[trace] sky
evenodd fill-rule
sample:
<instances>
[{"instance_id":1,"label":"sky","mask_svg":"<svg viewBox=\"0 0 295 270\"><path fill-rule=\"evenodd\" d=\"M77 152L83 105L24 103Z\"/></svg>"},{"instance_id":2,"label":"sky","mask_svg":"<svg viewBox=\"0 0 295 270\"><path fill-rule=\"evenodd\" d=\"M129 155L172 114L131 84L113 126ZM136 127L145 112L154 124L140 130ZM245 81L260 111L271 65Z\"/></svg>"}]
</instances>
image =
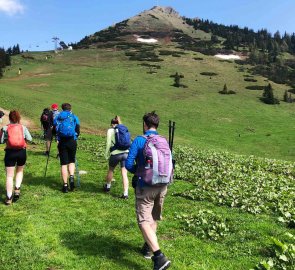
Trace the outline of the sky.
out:
<instances>
[{"instance_id":1,"label":"sky","mask_svg":"<svg viewBox=\"0 0 295 270\"><path fill-rule=\"evenodd\" d=\"M86 36L94 33L107 27L136 15L145 10L151 9L154 5L165 6L171 6L182 16L193 18L209 19L214 22L226 25L237 25L241 27L248 27L256 31L263 28L268 30L269 32L274 33L278 30L282 33L286 32L291 34L295 32L295 0L187 0L109 0L107 1L97 0L5 0L0 0L0 47L8 48L19 43L21 50L40 51L53 50L54 46L53 37L57 37L66 43L77 42Z\"/></svg>"}]
</instances>

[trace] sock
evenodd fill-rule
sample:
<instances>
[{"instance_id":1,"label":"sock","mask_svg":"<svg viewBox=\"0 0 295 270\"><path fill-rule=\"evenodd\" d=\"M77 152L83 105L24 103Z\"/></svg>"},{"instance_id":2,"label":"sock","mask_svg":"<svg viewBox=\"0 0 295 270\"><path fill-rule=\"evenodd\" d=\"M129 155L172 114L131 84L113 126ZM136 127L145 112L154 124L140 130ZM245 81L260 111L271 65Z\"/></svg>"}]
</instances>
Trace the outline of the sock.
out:
<instances>
[{"instance_id":1,"label":"sock","mask_svg":"<svg viewBox=\"0 0 295 270\"><path fill-rule=\"evenodd\" d=\"M68 184L66 183L64 183L64 186L68 186Z\"/></svg>"},{"instance_id":2,"label":"sock","mask_svg":"<svg viewBox=\"0 0 295 270\"><path fill-rule=\"evenodd\" d=\"M69 181L74 181L74 175L70 175L69 179L71 180Z\"/></svg>"},{"instance_id":3,"label":"sock","mask_svg":"<svg viewBox=\"0 0 295 270\"><path fill-rule=\"evenodd\" d=\"M109 183L107 183L106 186L107 188L111 188L111 184Z\"/></svg>"},{"instance_id":4,"label":"sock","mask_svg":"<svg viewBox=\"0 0 295 270\"><path fill-rule=\"evenodd\" d=\"M15 189L18 190L21 188L16 186L15 185Z\"/></svg>"},{"instance_id":5,"label":"sock","mask_svg":"<svg viewBox=\"0 0 295 270\"><path fill-rule=\"evenodd\" d=\"M7 197L10 198L12 197L12 192L7 192Z\"/></svg>"},{"instance_id":6,"label":"sock","mask_svg":"<svg viewBox=\"0 0 295 270\"><path fill-rule=\"evenodd\" d=\"M128 196L128 190L126 191L124 191L124 196Z\"/></svg>"},{"instance_id":7,"label":"sock","mask_svg":"<svg viewBox=\"0 0 295 270\"><path fill-rule=\"evenodd\" d=\"M162 253L160 249L154 252L153 253L156 258L158 256Z\"/></svg>"}]
</instances>

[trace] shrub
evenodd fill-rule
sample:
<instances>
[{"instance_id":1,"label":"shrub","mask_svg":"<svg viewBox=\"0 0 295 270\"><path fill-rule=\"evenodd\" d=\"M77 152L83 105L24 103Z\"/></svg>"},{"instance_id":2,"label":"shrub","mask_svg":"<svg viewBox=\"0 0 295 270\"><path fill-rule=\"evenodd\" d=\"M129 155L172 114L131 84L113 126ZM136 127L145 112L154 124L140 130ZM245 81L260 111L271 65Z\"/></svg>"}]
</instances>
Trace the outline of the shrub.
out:
<instances>
[{"instance_id":1,"label":"shrub","mask_svg":"<svg viewBox=\"0 0 295 270\"><path fill-rule=\"evenodd\" d=\"M219 74L212 72L202 72L199 74L206 76L216 76Z\"/></svg>"},{"instance_id":2,"label":"shrub","mask_svg":"<svg viewBox=\"0 0 295 270\"><path fill-rule=\"evenodd\" d=\"M251 85L253 86L246 86L245 88L249 90L264 90L265 86L255 85Z\"/></svg>"},{"instance_id":3,"label":"shrub","mask_svg":"<svg viewBox=\"0 0 295 270\"><path fill-rule=\"evenodd\" d=\"M251 82L257 82L257 80L252 78L244 78L244 81Z\"/></svg>"},{"instance_id":4,"label":"shrub","mask_svg":"<svg viewBox=\"0 0 295 270\"><path fill-rule=\"evenodd\" d=\"M228 94L226 95L231 94L236 94L236 92L232 90L228 90L227 86L228 85L224 84L223 90L219 91L220 94Z\"/></svg>"}]
</instances>

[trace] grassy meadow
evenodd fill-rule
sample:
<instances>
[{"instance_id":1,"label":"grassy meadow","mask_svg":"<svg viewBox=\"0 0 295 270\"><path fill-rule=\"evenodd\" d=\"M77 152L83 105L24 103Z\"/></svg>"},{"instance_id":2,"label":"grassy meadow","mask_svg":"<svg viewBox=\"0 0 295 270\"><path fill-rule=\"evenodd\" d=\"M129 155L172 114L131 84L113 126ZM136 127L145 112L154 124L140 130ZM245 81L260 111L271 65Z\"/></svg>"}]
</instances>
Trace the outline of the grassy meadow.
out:
<instances>
[{"instance_id":1,"label":"grassy meadow","mask_svg":"<svg viewBox=\"0 0 295 270\"><path fill-rule=\"evenodd\" d=\"M110 194L105 194L102 190L107 164L103 157L105 142L100 136L81 136L77 158L80 170L84 170L88 173L81 176L81 187L67 194L61 193L61 180L59 172L59 163L56 157L56 146L53 142L46 179L44 176L46 157L42 155L44 143L34 134L36 144L29 146L28 159L20 200L10 207L0 204L0 270L25 269L67 270L78 269L137 269L152 269L152 262L143 258L139 252L142 242L142 238L136 223L133 190L130 186L130 197L127 201L119 198L122 192L122 185L118 169L116 171ZM187 270L250 269L263 259L271 256L271 236L286 241L285 232L294 233L294 229L288 229L286 225L278 222L278 214L267 211L254 214L237 206L232 208L206 199L191 200L186 194L196 186L201 173L213 173L212 169L218 166L207 169L204 165L192 174L190 170L185 169L188 161L185 149L176 149L175 154L179 159L175 183L170 186L164 209L164 219L160 224L158 234L162 249L172 260L171 269ZM200 211L210 211L220 219L215 220L206 215L205 222L200 227L203 231L198 231L199 225L187 217ZM193 168L196 162L216 161L217 156L196 157L190 158ZM284 189L291 191L294 186L294 176L284 183ZM0 184L1 196L4 200L5 184L2 180ZM229 162L234 166L245 166L242 161ZM277 164L282 173L289 171L284 166ZM240 196L243 196L243 187L237 184ZM259 164L269 170L267 163L261 160ZM0 173L1 179L5 179L3 169ZM282 202L291 203L287 196ZM1 147L0 155L2 160L4 152ZM200 195L206 192L200 189ZM264 199L259 204L263 205ZM211 239L212 234L215 238Z\"/></svg>"},{"instance_id":2,"label":"grassy meadow","mask_svg":"<svg viewBox=\"0 0 295 270\"><path fill-rule=\"evenodd\" d=\"M291 143L295 125L291 124L295 114L294 104L267 105L259 101L263 90L247 90L247 86L262 86L268 83L265 78L254 76L257 82L244 82L245 76L249 76L248 67L187 51L182 57L160 56L164 61L150 64L160 65L161 69L156 69L157 74L148 74L150 68L140 65L145 62L129 61L123 50L105 49L91 49L87 50L65 51L58 54L48 53L25 53L35 59L23 58L19 56L13 58L13 64L1 80L1 89L0 104L4 109L17 108L37 125L42 109L52 103L70 102L73 106L73 111L79 116L84 130L94 133L104 134L111 118L116 114L121 115L123 122L127 124L133 136L141 133L141 118L144 112L157 110L161 118L160 131L167 135L168 126L168 120L175 120L177 128L175 141L204 149L213 149L226 150L236 153L295 161L295 146ZM171 86L174 82L170 76L176 72L185 75L181 82L189 88L178 88ZM284 91L290 87L272 83L276 95L282 99ZM237 95L222 95L218 93L226 82L229 90L237 91ZM201 72L216 72L217 76L208 76L200 75ZM19 67L22 68L22 75L17 75ZM173 47L167 48L171 50L180 50ZM46 55L53 56L46 60ZM204 60L194 60L199 57Z\"/></svg>"},{"instance_id":3,"label":"grassy meadow","mask_svg":"<svg viewBox=\"0 0 295 270\"><path fill-rule=\"evenodd\" d=\"M142 114L155 109L161 117L160 132L168 137L168 120L176 121L174 154L176 159L175 182L170 186L164 207L164 220L160 224L158 232L161 248L172 261L171 269L188 270L249 270L262 261L274 257L272 236L290 245L294 243L285 234L294 234L295 147L293 143L295 109L294 104L266 105L259 100L263 90L247 90L248 86L262 86L269 83L266 78L254 75L257 82L245 82L250 67L188 51L180 57L160 56L164 61L156 62L130 61L122 49L94 49L86 50L63 51L56 54L49 52L23 53L27 57L13 56L11 67L7 68L0 82L0 107L9 110L15 108L32 121L34 144L28 145L28 159L20 199L9 208L3 204L5 193L5 171L0 169L0 192L2 200L0 206L0 270L24 269L33 270L135 269L139 270L152 269L151 261L144 259L139 252L143 241L136 222L133 190L130 186L130 198L126 200L118 199L123 191L118 168L110 194L105 194L102 190L108 162L104 159L105 135L111 119L116 115L120 115L134 137L142 132ZM74 111L80 118L82 130L77 157L80 169L88 172L81 176L81 187L67 194L61 193L61 180L56 146L53 142L46 179L44 173L46 162L39 121L41 111L51 103L71 102ZM276 257L276 269L292 269L290 256L295 253L286 254L287 263ZM185 75L181 82L189 88L172 87L175 72ZM277 96L282 99L284 91L291 87L271 83ZM217 92L222 90L225 82L229 90L235 90L237 95L222 95ZM140 64L144 63L162 66L153 74L149 74L150 68ZM203 76L200 72L216 72L217 76ZM0 148L0 160L4 157L3 144ZM288 268L278 267L278 263L289 264ZM168 45L169 50L181 50ZM19 67L23 73L18 75Z\"/></svg>"}]
</instances>

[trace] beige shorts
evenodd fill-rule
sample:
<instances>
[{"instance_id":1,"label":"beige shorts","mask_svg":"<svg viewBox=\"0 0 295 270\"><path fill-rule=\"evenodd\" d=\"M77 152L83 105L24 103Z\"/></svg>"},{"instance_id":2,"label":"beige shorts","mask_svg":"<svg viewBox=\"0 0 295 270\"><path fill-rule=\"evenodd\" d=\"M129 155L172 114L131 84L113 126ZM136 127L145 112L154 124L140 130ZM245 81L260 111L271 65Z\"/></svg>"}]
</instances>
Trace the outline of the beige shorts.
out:
<instances>
[{"instance_id":1,"label":"beige shorts","mask_svg":"<svg viewBox=\"0 0 295 270\"><path fill-rule=\"evenodd\" d=\"M162 186L155 186L140 188L137 186L135 191L136 195L136 212L138 224L147 223L152 224L156 221L162 219L162 212L164 200L165 196L167 192L167 185Z\"/></svg>"}]
</instances>

